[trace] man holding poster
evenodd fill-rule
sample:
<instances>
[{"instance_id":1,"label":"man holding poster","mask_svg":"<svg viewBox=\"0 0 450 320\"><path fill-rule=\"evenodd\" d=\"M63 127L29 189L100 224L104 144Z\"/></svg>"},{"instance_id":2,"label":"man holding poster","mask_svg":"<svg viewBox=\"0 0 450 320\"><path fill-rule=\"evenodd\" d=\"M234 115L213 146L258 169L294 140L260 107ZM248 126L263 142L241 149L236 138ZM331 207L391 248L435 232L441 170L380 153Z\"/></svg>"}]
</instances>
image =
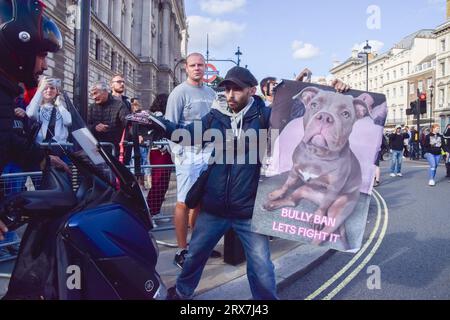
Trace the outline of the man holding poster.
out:
<instances>
[{"instance_id":1,"label":"man holding poster","mask_svg":"<svg viewBox=\"0 0 450 320\"><path fill-rule=\"evenodd\" d=\"M217 133L213 155L215 162L210 165L208 176L201 202L201 210L191 238L189 253L186 257L181 274L177 278L176 287L169 288L168 299L189 299L193 297L208 257L219 240L232 227L243 243L247 259L248 277L253 298L259 300L272 300L277 298L274 268L270 255L268 237L251 232L251 221L256 191L261 167L259 161L252 161L252 154L257 155L259 147L264 147L264 142L259 139L251 143L245 143L249 134L253 132L255 137L260 129L267 129L270 110L259 97L254 97L258 83L249 70L241 67L233 67L227 74L224 81L219 84L225 89L225 96L217 99L213 105L211 112L202 118L202 134L208 131ZM195 133L196 122L184 127L192 138ZM169 135L175 130L175 124L165 121Z\"/></svg>"},{"instance_id":2,"label":"man holding poster","mask_svg":"<svg viewBox=\"0 0 450 320\"><path fill-rule=\"evenodd\" d=\"M223 235L232 227L241 240L247 259L247 272L253 299L277 299L275 280L274 267L271 261L268 237L252 231L252 220L255 204L255 198L260 176L261 163L258 157L264 156L267 139L270 111L259 97L254 96L258 82L248 69L234 66L219 85L225 89L225 94L217 98L210 113L203 117L201 123L195 123L182 127L183 134L174 130L178 127L173 123L163 119L168 135L183 137L183 142L195 143L197 140L206 143L214 140L213 162L209 165L204 191L201 198L201 211L191 237L190 248L181 273L177 279L176 286L169 289L168 299L189 299L193 297L194 291L198 284L204 267L211 251ZM336 88L342 88L342 82L336 81ZM196 134L201 133L202 137L198 138Z\"/></svg>"}]
</instances>

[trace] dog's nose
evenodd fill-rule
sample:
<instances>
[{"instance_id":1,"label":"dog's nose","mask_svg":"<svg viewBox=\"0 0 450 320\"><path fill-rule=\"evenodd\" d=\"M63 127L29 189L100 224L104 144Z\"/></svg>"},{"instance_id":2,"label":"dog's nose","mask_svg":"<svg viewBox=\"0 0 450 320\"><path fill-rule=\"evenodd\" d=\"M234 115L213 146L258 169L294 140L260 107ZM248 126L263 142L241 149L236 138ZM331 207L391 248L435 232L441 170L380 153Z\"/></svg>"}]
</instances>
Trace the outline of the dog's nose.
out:
<instances>
[{"instance_id":1,"label":"dog's nose","mask_svg":"<svg viewBox=\"0 0 450 320\"><path fill-rule=\"evenodd\" d=\"M317 120L325 124L332 124L334 123L334 119L333 116L327 113L321 113L316 116L316 118Z\"/></svg>"}]
</instances>

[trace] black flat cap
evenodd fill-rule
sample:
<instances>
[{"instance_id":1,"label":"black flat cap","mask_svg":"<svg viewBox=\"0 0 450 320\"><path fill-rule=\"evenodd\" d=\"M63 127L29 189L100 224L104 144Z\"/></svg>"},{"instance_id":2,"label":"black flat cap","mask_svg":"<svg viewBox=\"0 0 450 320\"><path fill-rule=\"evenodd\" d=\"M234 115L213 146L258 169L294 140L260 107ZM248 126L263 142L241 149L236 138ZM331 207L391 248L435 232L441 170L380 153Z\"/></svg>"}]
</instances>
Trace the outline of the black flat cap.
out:
<instances>
[{"instance_id":1,"label":"black flat cap","mask_svg":"<svg viewBox=\"0 0 450 320\"><path fill-rule=\"evenodd\" d=\"M224 81L220 82L219 87L223 87L224 86L228 83L232 83L238 86L243 89L249 87L254 87L258 85L258 81L256 79L248 69L241 67L236 66L229 70L226 75Z\"/></svg>"}]
</instances>

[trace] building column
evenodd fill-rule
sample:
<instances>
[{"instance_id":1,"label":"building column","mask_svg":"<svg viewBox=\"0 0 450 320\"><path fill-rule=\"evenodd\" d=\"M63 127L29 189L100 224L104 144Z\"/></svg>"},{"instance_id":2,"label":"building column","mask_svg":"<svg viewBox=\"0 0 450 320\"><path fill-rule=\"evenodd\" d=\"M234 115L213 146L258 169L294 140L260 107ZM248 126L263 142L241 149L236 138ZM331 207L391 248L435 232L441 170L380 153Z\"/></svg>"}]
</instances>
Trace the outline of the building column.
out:
<instances>
[{"instance_id":1,"label":"building column","mask_svg":"<svg viewBox=\"0 0 450 320\"><path fill-rule=\"evenodd\" d=\"M152 57L152 44L151 46L152 40L152 11L153 3L150 1L143 1L142 19L141 32L141 56L148 57Z\"/></svg>"},{"instance_id":2,"label":"building column","mask_svg":"<svg viewBox=\"0 0 450 320\"><path fill-rule=\"evenodd\" d=\"M189 38L187 29L183 29L185 30L182 30L181 35L182 39L181 40L181 45L180 49L181 51L181 55L185 57L187 56L188 46L188 38Z\"/></svg>"},{"instance_id":3,"label":"building column","mask_svg":"<svg viewBox=\"0 0 450 320\"><path fill-rule=\"evenodd\" d=\"M110 4L110 0L99 0L102 2L98 4L98 16L101 21L106 25L108 25L108 19Z\"/></svg>"},{"instance_id":4,"label":"building column","mask_svg":"<svg viewBox=\"0 0 450 320\"><path fill-rule=\"evenodd\" d=\"M168 66L170 65L169 61L170 57L170 40L171 18L171 6L169 2L166 1L162 3L163 14L162 33L162 52L160 64L164 66Z\"/></svg>"},{"instance_id":5,"label":"building column","mask_svg":"<svg viewBox=\"0 0 450 320\"><path fill-rule=\"evenodd\" d=\"M143 19L146 14L143 9L143 2L147 3L148 1L138 0L134 0L133 11L133 16L134 22L132 27L132 31L133 35L131 41L131 48L133 52L136 56L141 56L142 52L141 48L143 45L144 40L144 36L143 31L144 31L143 24Z\"/></svg>"},{"instance_id":6,"label":"building column","mask_svg":"<svg viewBox=\"0 0 450 320\"><path fill-rule=\"evenodd\" d=\"M113 2L112 11L113 9L112 15L113 13L112 26L112 30L115 35L119 38L120 38L121 34L121 28L122 8L122 1L124 0L112 0Z\"/></svg>"},{"instance_id":7,"label":"building column","mask_svg":"<svg viewBox=\"0 0 450 320\"><path fill-rule=\"evenodd\" d=\"M133 11L132 13L133 5L133 0L125 0L125 4L126 10L125 15L124 38L123 40L125 45L129 48L131 48L131 27L133 16Z\"/></svg>"},{"instance_id":8,"label":"building column","mask_svg":"<svg viewBox=\"0 0 450 320\"><path fill-rule=\"evenodd\" d=\"M159 44L160 34L160 26L161 14L159 9L154 7L152 7L152 22L151 26L152 30L151 51L152 49L151 57L152 57L155 64L159 64L160 58L160 48Z\"/></svg>"},{"instance_id":9,"label":"building column","mask_svg":"<svg viewBox=\"0 0 450 320\"><path fill-rule=\"evenodd\" d=\"M174 65L175 52L174 51L175 48L174 43L175 24L175 20L173 16L172 15L170 20L169 39L169 68L173 69Z\"/></svg>"}]
</instances>

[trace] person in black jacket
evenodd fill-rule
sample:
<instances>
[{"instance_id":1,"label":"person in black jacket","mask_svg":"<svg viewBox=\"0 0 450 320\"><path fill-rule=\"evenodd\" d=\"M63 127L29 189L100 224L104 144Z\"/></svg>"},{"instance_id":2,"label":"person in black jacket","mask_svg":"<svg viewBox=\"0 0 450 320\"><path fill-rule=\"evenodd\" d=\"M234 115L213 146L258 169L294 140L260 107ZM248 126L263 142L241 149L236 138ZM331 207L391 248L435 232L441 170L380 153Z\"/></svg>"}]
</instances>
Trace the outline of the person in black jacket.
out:
<instances>
[{"instance_id":1,"label":"person in black jacket","mask_svg":"<svg viewBox=\"0 0 450 320\"><path fill-rule=\"evenodd\" d=\"M446 128L443 135L444 139L444 144L443 148L446 153L446 159L445 163L446 167L446 177L449 178L450 178L450 124L447 124Z\"/></svg>"},{"instance_id":2,"label":"person in black jacket","mask_svg":"<svg viewBox=\"0 0 450 320\"><path fill-rule=\"evenodd\" d=\"M91 88L90 93L94 101L94 103L89 106L88 127L99 142L104 142L113 144L116 152L116 156L120 157L119 148L119 144L124 134L124 130L127 124L126 117L130 112L124 103L120 100L114 99L112 95L109 92L108 85L104 82L100 81L95 83Z\"/></svg>"},{"instance_id":3,"label":"person in black jacket","mask_svg":"<svg viewBox=\"0 0 450 320\"><path fill-rule=\"evenodd\" d=\"M41 1L29 0L0 0L0 128L0 173L8 162L13 161L26 167L38 165L45 166L45 162L49 161L55 166L70 172L66 164L60 158L53 156L46 157L44 153L32 139L14 133L15 100L23 92L18 83L22 83L29 88L36 87L39 77L48 68L46 58L48 52L57 52L62 46L62 36L57 26L54 22L43 15L44 6ZM4 223L0 220L0 240L4 239L3 234L8 231Z\"/></svg>"},{"instance_id":4,"label":"person in black jacket","mask_svg":"<svg viewBox=\"0 0 450 320\"><path fill-rule=\"evenodd\" d=\"M121 101L126 107L129 113L133 113L131 101L124 93L126 88L126 83L125 79L123 75L119 73L113 75L110 82L111 94L113 98ZM131 128L130 131L125 133L124 139L120 141L121 145L120 147L123 148L124 158L123 162L125 165L129 165L131 160L133 149L133 145L123 145L123 142L125 141L132 142Z\"/></svg>"},{"instance_id":5,"label":"person in black jacket","mask_svg":"<svg viewBox=\"0 0 450 320\"><path fill-rule=\"evenodd\" d=\"M375 163L375 172L374 183L374 187L377 187L380 183L381 172L380 167L380 161L384 161L383 156L383 155L388 147L388 144L385 136L383 133L381 143L380 150L378 151Z\"/></svg>"},{"instance_id":6,"label":"person in black jacket","mask_svg":"<svg viewBox=\"0 0 450 320\"><path fill-rule=\"evenodd\" d=\"M433 124L431 128L431 132L426 136L424 145L425 151L425 156L430 165L429 172L429 186L435 186L435 177L438 165L442 156L442 149L444 145L444 140L443 136L439 133L440 131L440 126L437 124Z\"/></svg>"},{"instance_id":7,"label":"person in black jacket","mask_svg":"<svg viewBox=\"0 0 450 320\"><path fill-rule=\"evenodd\" d=\"M401 132L401 126L397 126L395 132L389 136L389 147L390 145L392 159L391 160L391 171L390 176L393 177L397 176L402 177L401 169L403 157L404 141L405 139L409 138L409 134Z\"/></svg>"}]
</instances>

